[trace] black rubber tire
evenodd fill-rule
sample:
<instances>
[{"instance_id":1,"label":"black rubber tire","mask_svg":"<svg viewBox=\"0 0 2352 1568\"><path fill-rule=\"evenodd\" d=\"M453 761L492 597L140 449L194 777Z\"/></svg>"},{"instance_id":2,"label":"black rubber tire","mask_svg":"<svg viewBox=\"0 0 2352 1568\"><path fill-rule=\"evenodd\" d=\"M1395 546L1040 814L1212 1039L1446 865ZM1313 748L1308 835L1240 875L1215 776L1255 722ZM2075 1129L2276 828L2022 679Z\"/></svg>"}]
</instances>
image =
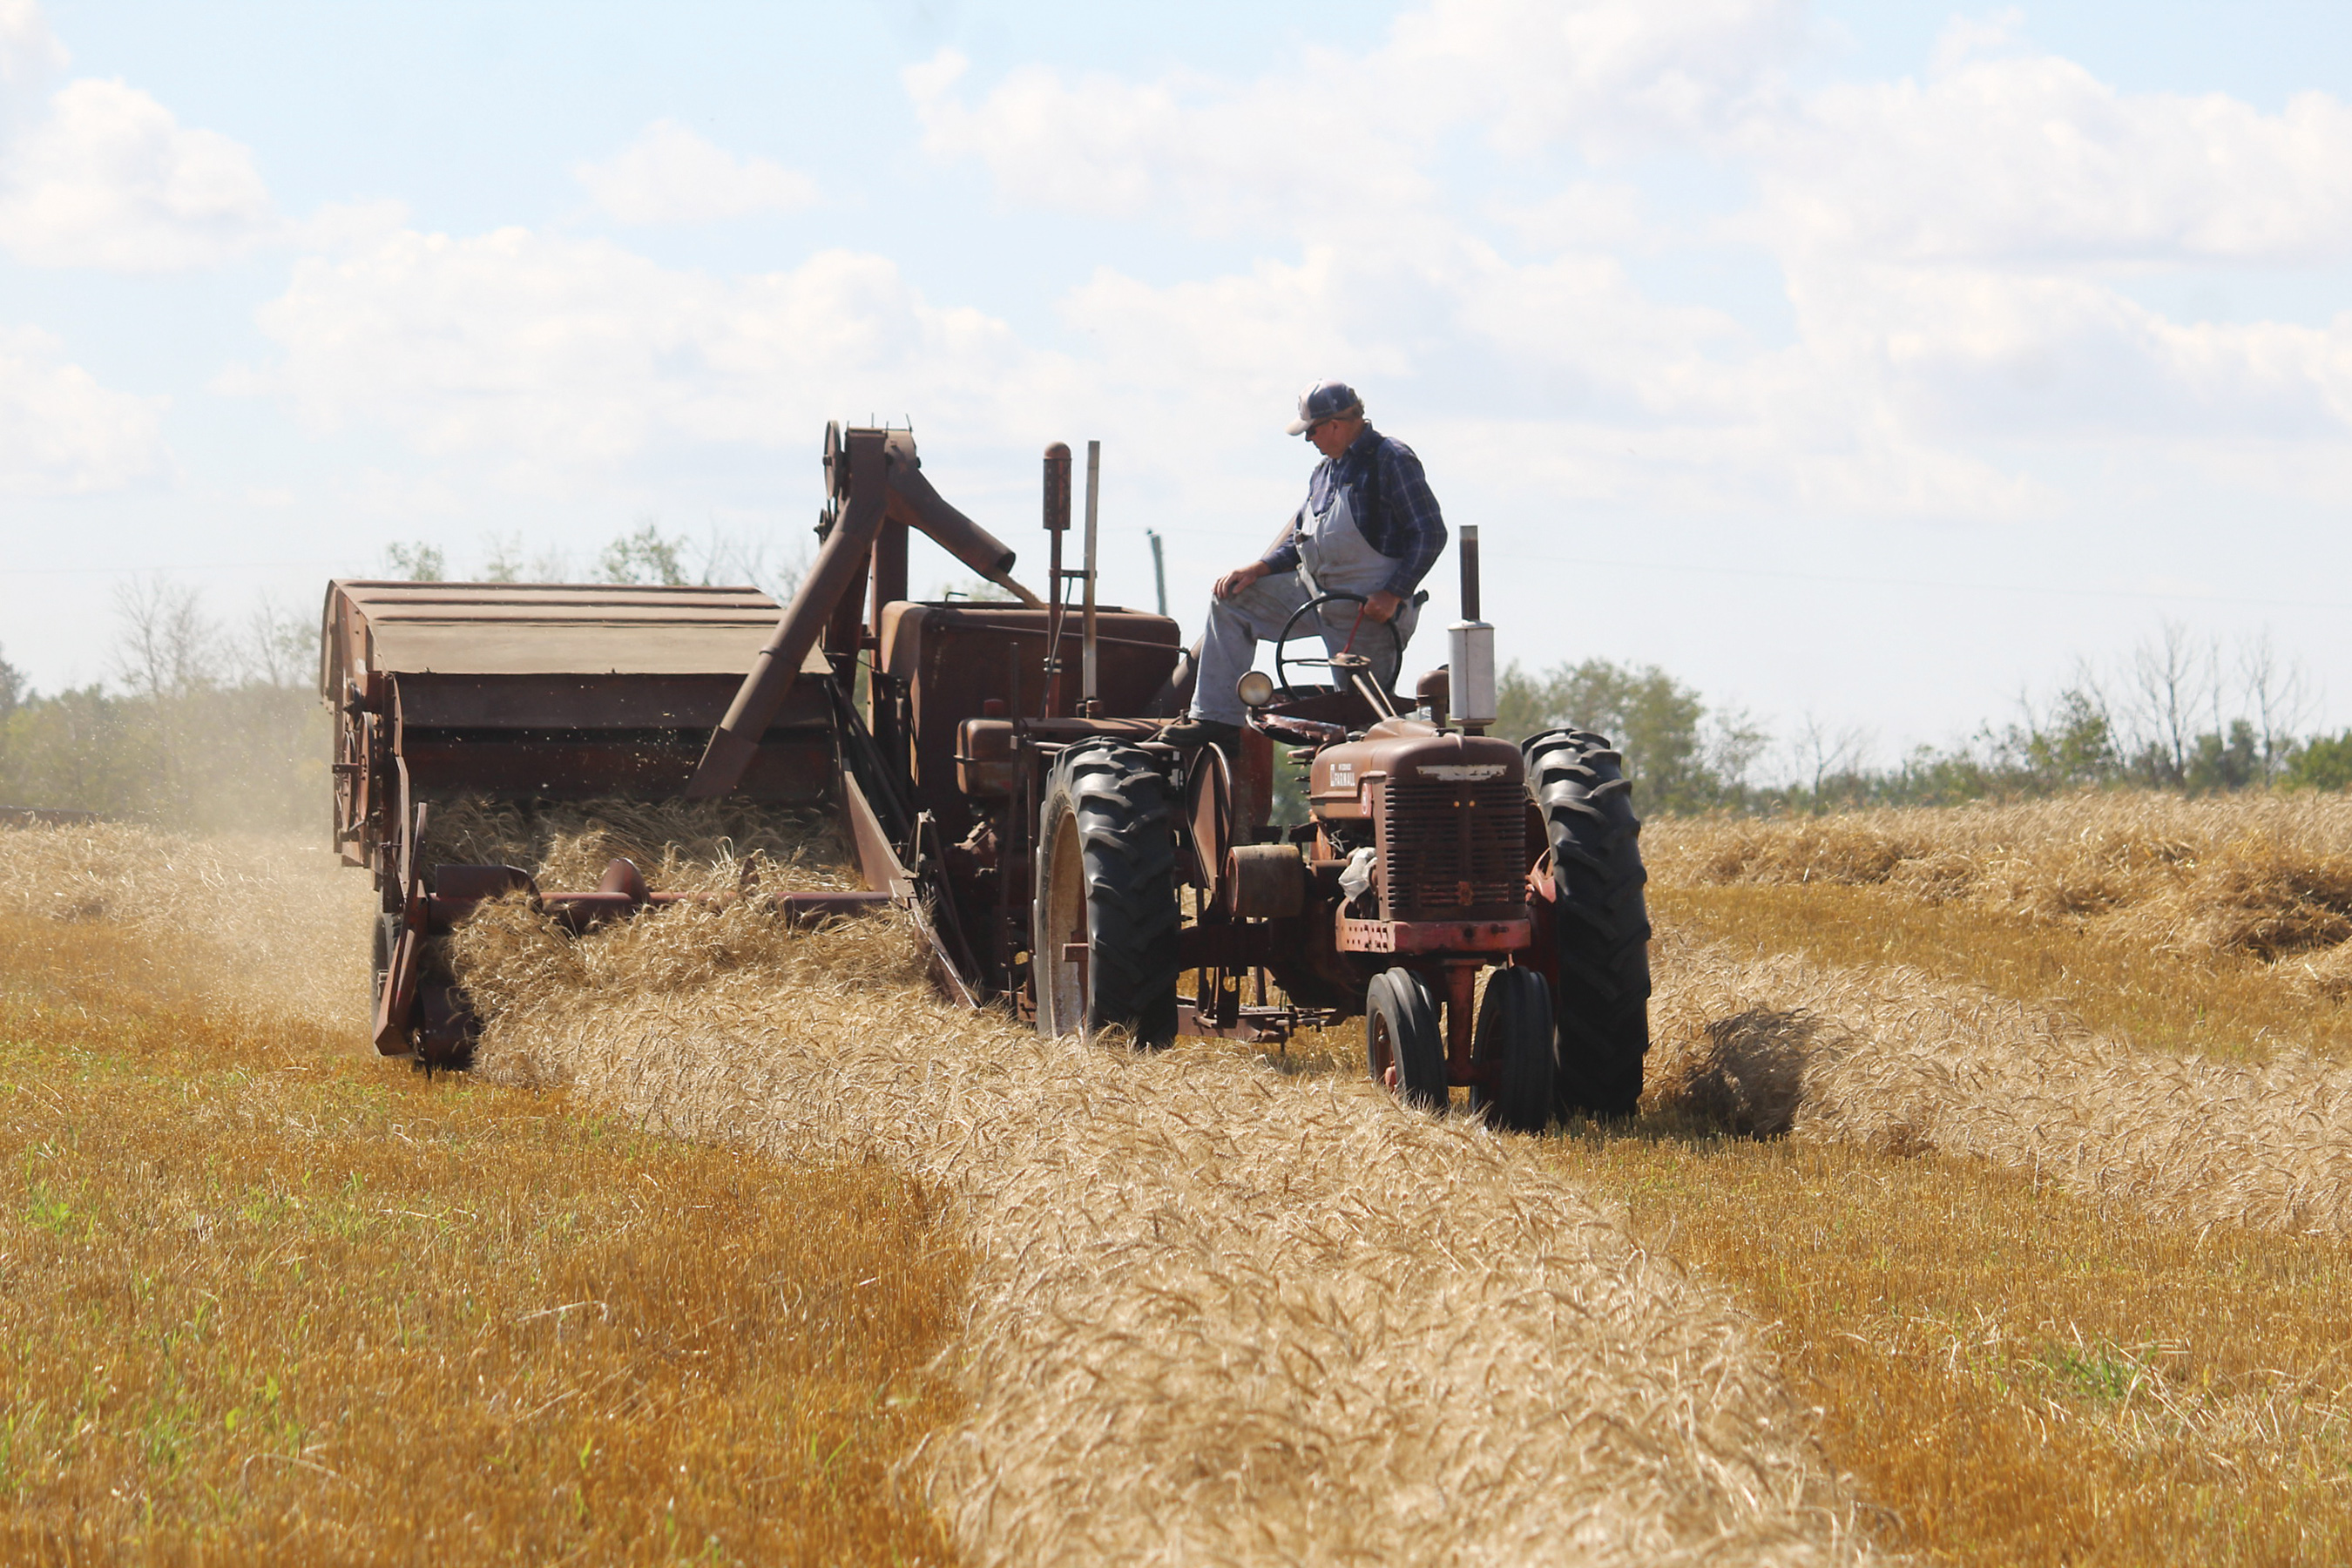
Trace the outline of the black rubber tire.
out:
<instances>
[{"instance_id":1,"label":"black rubber tire","mask_svg":"<svg viewBox=\"0 0 2352 1568\"><path fill-rule=\"evenodd\" d=\"M404 917L398 912L380 912L373 931L372 956L372 984L370 999L370 1017L372 1022L382 1005L383 994L388 976L394 947L401 931Z\"/></svg>"},{"instance_id":2,"label":"black rubber tire","mask_svg":"<svg viewBox=\"0 0 2352 1568\"><path fill-rule=\"evenodd\" d=\"M1562 1115L1577 1111L1612 1118L1632 1115L1642 1093L1649 1030L1647 1005L1652 988L1648 948L1652 930L1646 912L1639 831L1620 756L1602 735L1578 730L1554 730L1531 737L1523 743L1528 785L1544 821L1553 866L1557 982L1553 1001L1559 1048L1556 1101Z\"/></svg>"},{"instance_id":3,"label":"black rubber tire","mask_svg":"<svg viewBox=\"0 0 2352 1568\"><path fill-rule=\"evenodd\" d=\"M1485 1112L1490 1124L1501 1130L1531 1133L1542 1132L1555 1116L1557 1088L1557 1050L1550 993L1538 972L1517 966L1499 969L1489 977L1477 1016L1474 1037L1474 1061L1498 1068L1497 1083L1491 1094L1482 1086L1472 1089L1472 1110Z\"/></svg>"},{"instance_id":4,"label":"black rubber tire","mask_svg":"<svg viewBox=\"0 0 2352 1568\"><path fill-rule=\"evenodd\" d=\"M1041 806L1032 920L1032 969L1040 1032L1065 1033L1079 1028L1076 978L1060 954L1065 942L1087 942L1083 1007L1086 1031L1123 1026L1139 1047L1166 1047L1176 1038L1179 910L1174 882L1174 841L1167 781L1150 754L1109 741L1075 744L1062 754L1048 775ZM1052 910L1059 885L1063 931L1055 931Z\"/></svg>"},{"instance_id":5,"label":"black rubber tire","mask_svg":"<svg viewBox=\"0 0 2352 1568\"><path fill-rule=\"evenodd\" d=\"M1449 1104L1445 1053L1436 1004L1425 981L1410 970L1396 967L1374 976L1367 991L1365 1026L1368 1072L1375 1082L1385 1084L1392 1062L1397 1070L1397 1081L1390 1087L1408 1106L1443 1111Z\"/></svg>"}]
</instances>

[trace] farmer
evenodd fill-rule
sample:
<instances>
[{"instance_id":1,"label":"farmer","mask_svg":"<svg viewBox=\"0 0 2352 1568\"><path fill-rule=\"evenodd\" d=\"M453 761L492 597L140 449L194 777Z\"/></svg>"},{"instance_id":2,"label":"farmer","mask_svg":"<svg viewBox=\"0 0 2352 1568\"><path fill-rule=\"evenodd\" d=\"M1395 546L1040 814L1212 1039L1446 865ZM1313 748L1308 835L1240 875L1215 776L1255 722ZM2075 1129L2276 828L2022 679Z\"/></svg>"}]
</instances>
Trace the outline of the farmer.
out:
<instances>
[{"instance_id":1,"label":"farmer","mask_svg":"<svg viewBox=\"0 0 2352 1568\"><path fill-rule=\"evenodd\" d=\"M1294 611L1323 593L1360 595L1364 602L1335 601L1301 623L1296 632L1319 632L1332 653L1349 647L1373 658L1376 678L1392 683L1400 671L1387 666L1391 647L1387 632L1370 632L1372 624L1393 627L1397 650L1410 638L1425 595L1416 591L1446 543L1446 530L1419 460L1409 447L1370 427L1360 395L1341 381L1324 381L1304 393L1286 433L1305 436L1324 458L1311 474L1306 500L1264 558L1227 573L1213 585L1191 711L1161 731L1158 739L1179 745L1224 744L1235 739L1245 711L1234 686L1253 664L1259 638L1278 637Z\"/></svg>"}]
</instances>

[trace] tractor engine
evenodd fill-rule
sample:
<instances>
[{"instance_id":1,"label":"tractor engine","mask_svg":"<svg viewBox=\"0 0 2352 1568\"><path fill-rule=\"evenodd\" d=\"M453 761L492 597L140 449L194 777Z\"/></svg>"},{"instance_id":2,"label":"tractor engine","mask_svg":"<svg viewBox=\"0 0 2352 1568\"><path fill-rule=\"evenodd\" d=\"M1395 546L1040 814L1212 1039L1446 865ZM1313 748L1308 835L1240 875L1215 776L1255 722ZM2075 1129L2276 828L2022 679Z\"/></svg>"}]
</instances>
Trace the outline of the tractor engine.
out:
<instances>
[{"instance_id":1,"label":"tractor engine","mask_svg":"<svg viewBox=\"0 0 2352 1568\"><path fill-rule=\"evenodd\" d=\"M1323 841L1314 858L1349 862L1340 878L1349 917L1391 922L1489 921L1525 918L1527 896L1527 799L1524 762L1519 747L1507 740L1445 731L1423 721L1392 717L1373 725L1361 739L1326 746L1313 758L1309 780L1309 805Z\"/></svg>"}]
</instances>

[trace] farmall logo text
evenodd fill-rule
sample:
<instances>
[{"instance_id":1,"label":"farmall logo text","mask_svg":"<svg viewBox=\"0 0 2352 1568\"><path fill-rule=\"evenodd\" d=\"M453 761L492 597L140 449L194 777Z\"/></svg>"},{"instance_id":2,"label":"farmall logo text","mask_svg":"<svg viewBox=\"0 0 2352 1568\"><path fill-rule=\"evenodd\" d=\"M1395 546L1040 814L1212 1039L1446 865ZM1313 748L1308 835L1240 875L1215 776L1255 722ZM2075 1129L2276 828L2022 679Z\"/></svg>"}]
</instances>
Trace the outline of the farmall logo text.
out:
<instances>
[{"instance_id":1,"label":"farmall logo text","mask_svg":"<svg viewBox=\"0 0 2352 1568\"><path fill-rule=\"evenodd\" d=\"M1449 783L1480 782L1499 777L1506 772L1507 763L1472 765L1420 765L1417 771L1422 777Z\"/></svg>"}]
</instances>

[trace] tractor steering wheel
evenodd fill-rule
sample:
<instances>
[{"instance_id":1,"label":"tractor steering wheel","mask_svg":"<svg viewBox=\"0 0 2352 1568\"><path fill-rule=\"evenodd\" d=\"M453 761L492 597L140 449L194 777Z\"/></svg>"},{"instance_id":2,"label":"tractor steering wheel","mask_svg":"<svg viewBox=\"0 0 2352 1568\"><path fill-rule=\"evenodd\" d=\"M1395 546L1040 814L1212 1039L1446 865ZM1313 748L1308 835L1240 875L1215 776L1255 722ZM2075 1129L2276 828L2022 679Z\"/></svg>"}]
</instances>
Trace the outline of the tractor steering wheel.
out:
<instances>
[{"instance_id":1,"label":"tractor steering wheel","mask_svg":"<svg viewBox=\"0 0 2352 1568\"><path fill-rule=\"evenodd\" d=\"M1325 592L1311 599L1291 614L1275 642L1275 678L1283 698L1292 702L1302 699L1289 674L1291 667L1332 668L1332 658L1290 658L1285 650L1295 636L1314 635L1320 640L1321 607L1337 602L1359 606L1343 653L1358 654L1370 661L1372 679L1382 691L1391 691L1402 668L1402 641L1393 618L1386 622L1372 621L1363 614L1366 595L1344 592ZM1297 632L1301 620L1309 618L1315 630L1308 635ZM1332 682L1335 689L1349 689L1344 678Z\"/></svg>"}]
</instances>

